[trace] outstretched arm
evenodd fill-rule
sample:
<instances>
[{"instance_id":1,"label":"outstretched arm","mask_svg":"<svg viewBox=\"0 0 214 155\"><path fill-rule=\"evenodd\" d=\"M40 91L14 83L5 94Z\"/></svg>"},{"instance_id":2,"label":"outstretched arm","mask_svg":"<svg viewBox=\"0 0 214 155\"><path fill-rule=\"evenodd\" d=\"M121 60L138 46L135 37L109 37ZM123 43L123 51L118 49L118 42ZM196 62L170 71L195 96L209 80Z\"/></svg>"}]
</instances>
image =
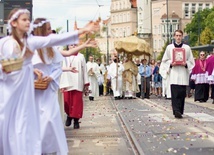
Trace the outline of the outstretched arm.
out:
<instances>
[{"instance_id":1,"label":"outstretched arm","mask_svg":"<svg viewBox=\"0 0 214 155\"><path fill-rule=\"evenodd\" d=\"M98 21L94 22L91 21L87 24L86 24L84 28L78 30L78 34L80 35L86 33L92 33L96 32L100 29L99 22Z\"/></svg>"},{"instance_id":2,"label":"outstretched arm","mask_svg":"<svg viewBox=\"0 0 214 155\"><path fill-rule=\"evenodd\" d=\"M66 50L61 51L61 54L65 57L67 57L77 53L79 51L85 48L90 47L97 47L97 43L95 41L91 41L91 39L88 39L86 42L76 47L74 47L70 46L69 49L70 50L64 51Z\"/></svg>"}]
</instances>

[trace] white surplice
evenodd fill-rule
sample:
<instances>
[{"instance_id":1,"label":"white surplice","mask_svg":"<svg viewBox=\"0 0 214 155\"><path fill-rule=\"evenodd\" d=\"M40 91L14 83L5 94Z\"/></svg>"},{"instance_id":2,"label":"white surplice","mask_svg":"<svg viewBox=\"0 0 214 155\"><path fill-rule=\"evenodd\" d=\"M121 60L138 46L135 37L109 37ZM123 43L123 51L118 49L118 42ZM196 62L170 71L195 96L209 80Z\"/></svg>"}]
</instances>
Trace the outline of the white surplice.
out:
<instances>
[{"instance_id":1,"label":"white surplice","mask_svg":"<svg viewBox=\"0 0 214 155\"><path fill-rule=\"evenodd\" d=\"M121 96L123 95L122 84L123 83L122 76L124 70L124 66L120 63L118 63L119 67L117 69L117 63L113 62L112 62L109 67L108 72L109 76L110 74L111 79L111 83L112 89L114 96L115 97ZM117 79L116 77L117 75Z\"/></svg>"},{"instance_id":2,"label":"white surplice","mask_svg":"<svg viewBox=\"0 0 214 155\"><path fill-rule=\"evenodd\" d=\"M47 55L47 50L43 48L43 54L45 62L45 64L43 63L38 54L37 51L35 53L32 59L33 66L38 69L43 73L43 77L48 76L52 78L53 79L49 84L47 89L45 90L41 90L35 89L35 96L36 106L38 106L40 117L41 136L42 146L42 153L50 153L57 152L57 155L64 155L68 153L68 149L65 134L64 127L61 116L58 100L59 79L62 72L61 63L63 61L63 57L59 51L55 48L53 48L54 50L54 57L53 59L49 59Z\"/></svg>"},{"instance_id":3,"label":"white surplice","mask_svg":"<svg viewBox=\"0 0 214 155\"><path fill-rule=\"evenodd\" d=\"M39 113L38 108L36 108L35 102L34 81L33 68L31 60L32 56L24 59L24 62L21 70L12 72L7 74L3 72L0 65L0 82L2 86L0 90L4 92L0 94L0 98L3 99L0 112L1 119L3 115L3 122L0 123L0 129L2 129L0 132L0 138L3 144L3 148L0 152L1 155L41 155L41 143L40 134ZM32 52L39 48L49 47L57 45L78 44L78 31L61 34L53 34L46 37L34 36L30 35L27 39L27 46ZM18 52L14 50L14 40L8 36L4 38L0 39L0 59L11 58ZM5 41L9 39L6 43Z\"/></svg>"},{"instance_id":4,"label":"white surplice","mask_svg":"<svg viewBox=\"0 0 214 155\"><path fill-rule=\"evenodd\" d=\"M162 78L162 96L165 97L165 94L167 98L171 98L171 89L169 79L169 69L171 69L167 67L170 67L166 64L168 63L161 63L160 66L159 73L161 74Z\"/></svg>"},{"instance_id":5,"label":"white surplice","mask_svg":"<svg viewBox=\"0 0 214 155\"><path fill-rule=\"evenodd\" d=\"M100 76L98 76L98 83L99 85L103 85L104 81L104 75L106 71L105 66L101 63L99 66L98 64L100 72Z\"/></svg>"},{"instance_id":6,"label":"white surplice","mask_svg":"<svg viewBox=\"0 0 214 155\"><path fill-rule=\"evenodd\" d=\"M89 82L86 70L86 64L84 55L80 53L76 54L78 55L73 55L69 57L66 57L66 66L64 67L75 67L78 72L79 73L67 72L63 72L62 75L64 74L64 76L61 76L61 78L60 82L61 88L65 88L67 92L68 91L75 90L82 92L83 92L85 84L88 84ZM70 81L72 82L69 82Z\"/></svg>"},{"instance_id":7,"label":"white surplice","mask_svg":"<svg viewBox=\"0 0 214 155\"><path fill-rule=\"evenodd\" d=\"M169 84L184 85L189 85L189 76L195 64L195 63L190 47L187 45L183 44L182 48L186 49L185 50L186 60L187 66L188 68L183 67L185 66L175 66L171 68L170 69L170 65L172 62L173 49L175 48L174 44L169 44L171 45L168 45L166 50L162 59L162 64L168 68L169 70Z\"/></svg>"},{"instance_id":8,"label":"white surplice","mask_svg":"<svg viewBox=\"0 0 214 155\"><path fill-rule=\"evenodd\" d=\"M89 80L90 85L89 86L89 90L91 90L91 93L89 93L89 96L93 97L97 97L99 96L99 92L98 79L99 75L100 77L100 72L99 67L97 63L88 61L86 65L88 78ZM93 74L91 74L91 69L92 67L92 71L95 73Z\"/></svg>"}]
</instances>

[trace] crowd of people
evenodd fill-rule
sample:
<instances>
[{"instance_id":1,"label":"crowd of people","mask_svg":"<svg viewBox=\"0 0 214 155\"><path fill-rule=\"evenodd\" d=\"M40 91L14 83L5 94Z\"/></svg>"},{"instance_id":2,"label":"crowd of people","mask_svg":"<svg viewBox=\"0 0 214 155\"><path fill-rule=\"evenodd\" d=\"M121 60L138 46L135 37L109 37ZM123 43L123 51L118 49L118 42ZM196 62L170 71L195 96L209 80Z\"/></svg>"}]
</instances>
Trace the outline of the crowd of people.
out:
<instances>
[{"instance_id":1,"label":"crowd of people","mask_svg":"<svg viewBox=\"0 0 214 155\"><path fill-rule=\"evenodd\" d=\"M38 18L33 21L31 29L30 16L30 12L25 9L15 9L10 12L8 23L9 36L5 37L0 40L0 58L1 62L11 59L16 60L19 58L23 59L22 68L15 70L8 71L2 63L0 65L0 85L1 89L0 98L0 154L5 155L64 155L68 153L68 149L66 139L63 122L63 114L66 113L66 117L65 126L71 126L73 120L73 129L80 129L79 121L83 115L84 96L88 96L91 103L99 96L113 93L114 100L139 98L144 99L150 99L151 94L171 100L174 118L182 118L184 111L185 98L187 95L187 88L193 80L195 87L190 89L195 89L194 97L195 101L204 102L208 100L210 93L209 89L211 86L211 98L214 99L214 73L213 71L214 55L210 55L206 60L205 56L205 52L201 51L199 60L194 60L191 49L188 45L182 43L183 33L180 29L174 32L175 42L167 46L165 53L161 61L134 58L132 54L127 54L125 60L120 60L117 54L113 55L108 65L102 64L100 58L94 60L94 56L89 56L89 61L86 62L84 55L78 52L82 49L89 47L96 47L96 42L89 39L86 42L79 44L79 35L92 32L99 30L99 23L95 22L90 22L83 28L73 32L69 32L61 34L56 34L52 31L50 21L44 18ZM174 60L172 52L175 48L177 49L181 48L185 50L185 59L182 63L178 63ZM39 88L35 87L34 80L38 79L41 86L46 85L46 87ZM70 45L68 50L62 50L57 46Z\"/></svg>"}]
</instances>

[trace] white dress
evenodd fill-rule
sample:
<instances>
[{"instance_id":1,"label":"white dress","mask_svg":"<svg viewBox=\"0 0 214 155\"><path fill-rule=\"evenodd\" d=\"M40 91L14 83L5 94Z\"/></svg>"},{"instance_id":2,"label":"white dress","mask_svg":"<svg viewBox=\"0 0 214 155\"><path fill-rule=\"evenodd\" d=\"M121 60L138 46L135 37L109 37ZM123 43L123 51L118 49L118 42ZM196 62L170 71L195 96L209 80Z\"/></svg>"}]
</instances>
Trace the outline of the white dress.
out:
<instances>
[{"instance_id":1,"label":"white dress","mask_svg":"<svg viewBox=\"0 0 214 155\"><path fill-rule=\"evenodd\" d=\"M25 59L21 70L12 72L8 74L2 73L1 64L0 65L0 82L2 86L0 90L4 92L0 94L0 98L3 99L0 108L1 108L0 112L1 119L3 116L3 122L0 123L0 129L2 129L0 132L0 138L2 141L3 147L0 151L0 155L41 155L41 141L40 136L39 113L36 107L35 102L34 81L33 68L31 60L32 57L25 58ZM59 35L53 34L46 37L30 36L27 39L27 46L32 52L39 48L49 47L53 46L71 44L71 43L78 44L78 32L76 31L72 33L71 32ZM13 57L17 51L14 51L14 40L11 39L5 43L4 42L10 38L9 36L0 40L0 59Z\"/></svg>"},{"instance_id":2,"label":"white dress","mask_svg":"<svg viewBox=\"0 0 214 155\"><path fill-rule=\"evenodd\" d=\"M59 79L62 72L61 63L62 60L63 62L63 58L59 51L55 48L53 48L54 50L54 58L52 59L48 59L46 49L43 49L44 54L43 54L45 61L45 65L42 61L39 56L37 52L36 51L32 59L33 66L38 69L43 72L43 77L48 76L52 78L53 79L49 84L47 89L45 90L41 90L35 89L35 96L36 106L38 106L40 117L41 136L42 146L42 153L50 153L57 152L57 155L65 155L68 153L68 149L64 130L64 127L61 116L58 100Z\"/></svg>"}]
</instances>

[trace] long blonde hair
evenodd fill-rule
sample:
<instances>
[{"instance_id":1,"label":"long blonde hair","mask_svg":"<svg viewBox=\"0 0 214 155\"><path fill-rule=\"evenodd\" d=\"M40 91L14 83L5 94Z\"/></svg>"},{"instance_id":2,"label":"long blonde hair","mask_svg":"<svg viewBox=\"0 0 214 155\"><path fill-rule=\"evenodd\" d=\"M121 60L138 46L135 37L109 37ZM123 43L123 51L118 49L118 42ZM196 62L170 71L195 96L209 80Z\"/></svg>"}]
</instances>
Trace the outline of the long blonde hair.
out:
<instances>
[{"instance_id":1,"label":"long blonde hair","mask_svg":"<svg viewBox=\"0 0 214 155\"><path fill-rule=\"evenodd\" d=\"M20 39L18 36L18 34L15 27L11 27L11 31L12 30L10 35L16 40L19 45L21 50L23 50L24 46L24 44ZM10 20L13 15L14 14L21 9L16 8L12 10L11 11L8 17L8 20ZM33 54L33 52L27 47L26 46L25 57L27 57ZM27 32L24 36L25 39L27 39ZM12 21L17 21L19 17L18 17L17 18ZM18 15L20 16L22 14Z\"/></svg>"},{"instance_id":2,"label":"long blonde hair","mask_svg":"<svg viewBox=\"0 0 214 155\"><path fill-rule=\"evenodd\" d=\"M39 25L40 23L44 23L40 26L38 26L34 28L33 33L36 36L47 36L47 29L46 31L47 23L49 22L44 22L48 20L45 18L38 18L36 19L35 20L33 24L35 25ZM46 47L47 53L48 58L53 59L54 55L53 49L52 47L48 47L47 49ZM37 50L40 57L43 63L46 63L44 58L43 49L39 49Z\"/></svg>"}]
</instances>

